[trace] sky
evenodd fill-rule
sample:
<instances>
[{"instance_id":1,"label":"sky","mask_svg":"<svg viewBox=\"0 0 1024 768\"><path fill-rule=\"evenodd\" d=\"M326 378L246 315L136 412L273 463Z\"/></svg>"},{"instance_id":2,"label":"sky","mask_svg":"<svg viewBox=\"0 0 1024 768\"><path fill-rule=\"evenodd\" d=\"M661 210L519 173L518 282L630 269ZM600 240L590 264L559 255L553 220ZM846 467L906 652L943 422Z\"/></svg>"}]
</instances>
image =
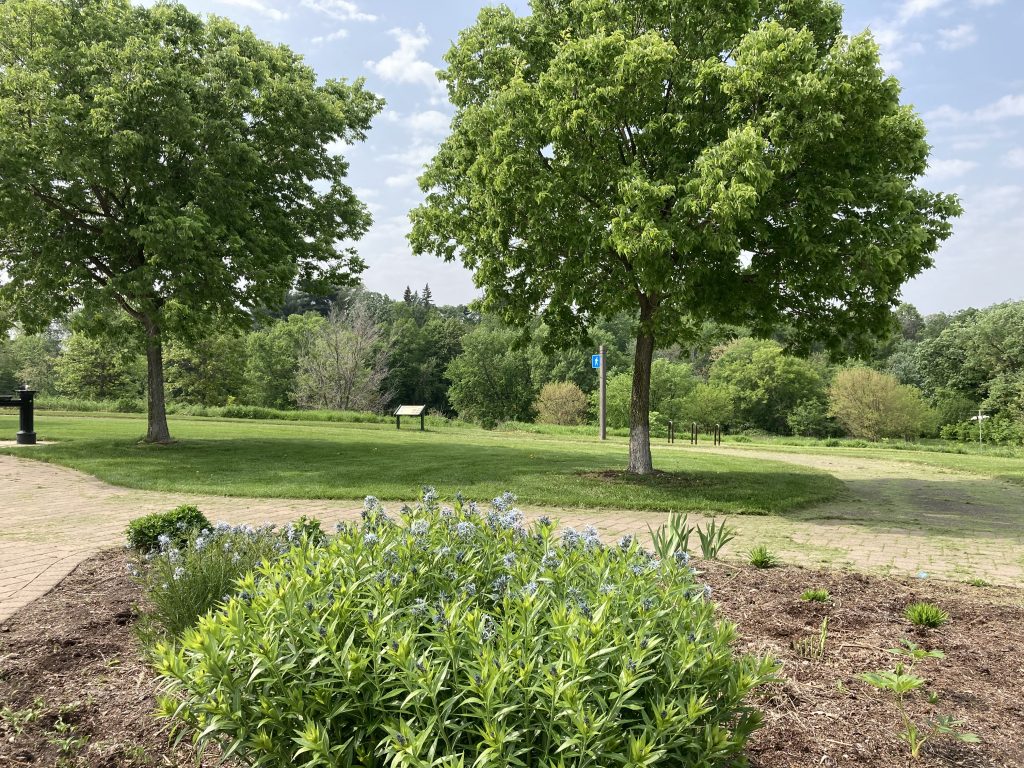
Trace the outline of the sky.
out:
<instances>
[{"instance_id":1,"label":"sky","mask_svg":"<svg viewBox=\"0 0 1024 768\"><path fill-rule=\"evenodd\" d=\"M845 28L851 35L870 28L881 46L884 66L903 83L903 102L913 104L926 121L933 150L929 171L923 183L928 189L959 194L966 212L954 225L954 235L937 254L935 267L906 285L902 296L925 313L985 306L1002 301L1024 299L1024 57L1024 0L852 0L846 3ZM362 276L367 288L399 297L407 285L417 289L429 284L436 303L465 303L479 294L468 271L430 256L414 256L407 245L408 211L422 200L415 178L446 134L452 109L435 75L444 54L461 29L471 24L485 2L478 0L184 0L193 11L223 15L252 28L261 38L286 44L303 55L321 78L365 77L369 88L386 99L387 106L375 121L368 140L343 152L351 163L350 183L372 212L375 224L357 246L368 267ZM509 0L506 4L518 13L528 12L527 0Z\"/></svg>"}]
</instances>

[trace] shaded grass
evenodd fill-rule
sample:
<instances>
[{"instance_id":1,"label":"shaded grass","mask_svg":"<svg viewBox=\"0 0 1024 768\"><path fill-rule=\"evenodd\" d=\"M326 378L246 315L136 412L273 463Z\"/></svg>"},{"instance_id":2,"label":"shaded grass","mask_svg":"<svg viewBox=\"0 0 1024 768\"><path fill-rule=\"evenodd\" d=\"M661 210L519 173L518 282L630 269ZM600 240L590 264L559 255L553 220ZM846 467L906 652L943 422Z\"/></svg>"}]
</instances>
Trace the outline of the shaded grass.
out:
<instances>
[{"instance_id":1,"label":"shaded grass","mask_svg":"<svg viewBox=\"0 0 1024 768\"><path fill-rule=\"evenodd\" d=\"M829 500L841 493L844 485L825 472L743 456L702 455L655 445L654 452L659 474L640 478L621 473L627 461L627 441L616 437L604 444L586 436L493 432L465 427L438 427L425 433L372 423L288 422L172 417L171 431L180 442L165 447L137 443L145 428L144 418L128 414L77 415L48 412L38 418L39 439L58 441L52 445L3 451L72 467L117 485L149 490L261 497L353 499L371 494L387 500L410 500L427 484L436 486L444 498L460 490L471 498L488 498L512 489L524 503L548 506L693 511L736 514L775 514ZM16 431L16 419L0 415L0 435Z\"/></svg>"}]
</instances>

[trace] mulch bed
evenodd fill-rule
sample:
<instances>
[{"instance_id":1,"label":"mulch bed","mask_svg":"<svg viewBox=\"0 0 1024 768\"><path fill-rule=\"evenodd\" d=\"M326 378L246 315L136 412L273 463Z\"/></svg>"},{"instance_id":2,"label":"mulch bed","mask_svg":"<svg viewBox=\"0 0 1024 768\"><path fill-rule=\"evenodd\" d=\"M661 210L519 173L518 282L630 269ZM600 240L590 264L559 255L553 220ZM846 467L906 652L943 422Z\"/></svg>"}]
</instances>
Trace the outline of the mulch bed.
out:
<instances>
[{"instance_id":1,"label":"mulch bed","mask_svg":"<svg viewBox=\"0 0 1024 768\"><path fill-rule=\"evenodd\" d=\"M940 737L925 745L919 767L1024 768L1024 591L975 587L924 580L887 579L840 571L818 571L788 567L761 570L725 563L712 563L701 566L723 616L739 625L743 650L771 654L783 663L781 681L763 692L757 703L765 711L765 726L751 740L747 754L755 768L858 766L885 768L910 766L907 749L897 738L899 719L891 697L855 679L859 672L892 667L895 659L884 651L907 637L922 647L943 649L946 659L924 661L919 671L939 698L934 710L957 717L983 741L975 746ZM189 746L171 747L165 725L154 718L156 681L142 655L132 627L138 590L125 573L125 552L111 551L85 562L52 592L0 626L0 766L75 766L85 768L197 765ZM951 614L950 624L935 630L915 630L901 617L905 605L918 599L937 602ZM817 635L824 617L829 617L825 656L820 660L803 659L793 648L800 639ZM802 602L799 593L814 586L828 589L833 597L825 604ZM913 711L922 716L933 709L922 694L914 697ZM209 754L200 765L213 766L218 760Z\"/></svg>"}]
</instances>

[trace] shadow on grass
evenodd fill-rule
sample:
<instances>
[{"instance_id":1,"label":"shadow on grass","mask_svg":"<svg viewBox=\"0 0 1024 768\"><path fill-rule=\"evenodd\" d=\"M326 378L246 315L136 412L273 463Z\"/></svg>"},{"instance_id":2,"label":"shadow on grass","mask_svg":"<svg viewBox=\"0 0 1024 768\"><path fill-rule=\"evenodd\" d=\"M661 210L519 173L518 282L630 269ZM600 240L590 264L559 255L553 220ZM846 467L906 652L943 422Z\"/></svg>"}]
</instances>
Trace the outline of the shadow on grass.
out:
<instances>
[{"instance_id":1,"label":"shadow on grass","mask_svg":"<svg viewBox=\"0 0 1024 768\"><path fill-rule=\"evenodd\" d=\"M525 503L550 506L664 510L686 510L733 514L776 514L835 498L843 485L826 473L741 457L682 455L658 458L668 471L638 477L609 467L610 451L559 443L509 444L496 443L474 444L455 440L383 439L348 433L341 439L264 438L187 439L163 447L113 440L78 439L46 447L34 456L81 470L117 485L153 490L243 496L334 499L352 499L371 494L387 500L408 500L417 496L423 485L433 485L449 499L459 489L471 498L486 499L510 489Z\"/></svg>"}]
</instances>

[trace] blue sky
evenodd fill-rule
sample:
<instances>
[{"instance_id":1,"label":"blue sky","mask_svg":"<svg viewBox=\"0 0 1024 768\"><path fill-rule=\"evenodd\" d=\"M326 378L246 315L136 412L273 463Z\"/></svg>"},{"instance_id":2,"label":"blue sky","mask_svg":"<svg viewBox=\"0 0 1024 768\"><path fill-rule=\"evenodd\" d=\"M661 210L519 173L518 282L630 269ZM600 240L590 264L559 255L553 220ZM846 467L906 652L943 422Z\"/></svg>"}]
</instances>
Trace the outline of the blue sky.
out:
<instances>
[{"instance_id":1,"label":"blue sky","mask_svg":"<svg viewBox=\"0 0 1024 768\"><path fill-rule=\"evenodd\" d=\"M870 26L882 48L884 65L903 82L904 101L914 104L928 124L933 151L926 187L959 193L967 210L937 257L935 267L906 286L903 296L927 313L1024 298L1024 65L1020 50L1024 43L1024 0L852 0L846 4L845 29L854 34ZM193 11L219 13L251 27L263 38L287 44L304 55L321 77L366 77L370 88L387 99L388 107L377 119L367 143L348 149L352 184L373 212L375 224L358 248L369 266L363 276L366 287L398 297L407 285L417 288L429 282L436 302L465 302L478 294L462 267L411 254L405 240L408 210L421 199L414 179L447 131L450 108L434 74L454 36L474 19L483 1L347 0L184 0ZM521 14L529 9L526 0L505 3Z\"/></svg>"}]
</instances>

